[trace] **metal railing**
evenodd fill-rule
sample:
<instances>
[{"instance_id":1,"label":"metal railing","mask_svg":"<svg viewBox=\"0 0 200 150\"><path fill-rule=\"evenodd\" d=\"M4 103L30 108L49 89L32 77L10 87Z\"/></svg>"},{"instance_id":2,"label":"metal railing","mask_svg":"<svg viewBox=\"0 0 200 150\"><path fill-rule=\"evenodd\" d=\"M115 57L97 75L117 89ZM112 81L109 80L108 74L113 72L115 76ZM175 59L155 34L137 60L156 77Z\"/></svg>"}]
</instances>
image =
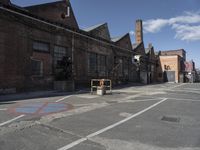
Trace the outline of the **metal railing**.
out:
<instances>
[{"instance_id":1,"label":"metal railing","mask_svg":"<svg viewBox=\"0 0 200 150\"><path fill-rule=\"evenodd\" d=\"M111 94L112 92L112 81L109 79L92 79L91 82L91 94L94 94L95 89L94 91L95 88L97 90L99 88L105 88L105 90L110 92Z\"/></svg>"}]
</instances>

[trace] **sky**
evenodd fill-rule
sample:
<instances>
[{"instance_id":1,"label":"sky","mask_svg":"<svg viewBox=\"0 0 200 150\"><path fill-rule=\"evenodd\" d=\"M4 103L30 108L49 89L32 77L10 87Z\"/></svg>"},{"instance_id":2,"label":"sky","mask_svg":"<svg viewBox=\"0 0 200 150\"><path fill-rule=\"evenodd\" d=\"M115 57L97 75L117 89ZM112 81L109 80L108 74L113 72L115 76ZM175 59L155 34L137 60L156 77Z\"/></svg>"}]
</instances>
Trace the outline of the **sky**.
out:
<instances>
[{"instance_id":1,"label":"sky","mask_svg":"<svg viewBox=\"0 0 200 150\"><path fill-rule=\"evenodd\" d=\"M163 50L168 50L185 49L187 53L187 61L192 59L196 62L196 67L200 68L200 4L200 0L71 0L72 7L74 12L80 28L83 29L91 26L96 24L103 23L107 22L109 27L110 33L112 37L120 36L125 34L129 32L133 43L135 42L134 34L135 26L135 22L138 18L143 20L144 36L144 41L146 48L148 45L148 43L152 43L156 51ZM22 6L26 6L57 1L55 0L11 0L11 2L17 5Z\"/></svg>"}]
</instances>

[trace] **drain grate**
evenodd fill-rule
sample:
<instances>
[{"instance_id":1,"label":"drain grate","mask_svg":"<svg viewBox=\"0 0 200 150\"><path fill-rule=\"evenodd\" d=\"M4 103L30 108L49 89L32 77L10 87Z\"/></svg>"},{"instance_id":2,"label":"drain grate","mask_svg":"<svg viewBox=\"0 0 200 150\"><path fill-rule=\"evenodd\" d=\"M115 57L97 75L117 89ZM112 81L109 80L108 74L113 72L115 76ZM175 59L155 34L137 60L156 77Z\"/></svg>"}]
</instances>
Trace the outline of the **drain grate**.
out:
<instances>
[{"instance_id":1,"label":"drain grate","mask_svg":"<svg viewBox=\"0 0 200 150\"><path fill-rule=\"evenodd\" d=\"M160 119L163 121L170 122L179 123L180 122L180 118L179 117L169 116L164 116Z\"/></svg>"}]
</instances>

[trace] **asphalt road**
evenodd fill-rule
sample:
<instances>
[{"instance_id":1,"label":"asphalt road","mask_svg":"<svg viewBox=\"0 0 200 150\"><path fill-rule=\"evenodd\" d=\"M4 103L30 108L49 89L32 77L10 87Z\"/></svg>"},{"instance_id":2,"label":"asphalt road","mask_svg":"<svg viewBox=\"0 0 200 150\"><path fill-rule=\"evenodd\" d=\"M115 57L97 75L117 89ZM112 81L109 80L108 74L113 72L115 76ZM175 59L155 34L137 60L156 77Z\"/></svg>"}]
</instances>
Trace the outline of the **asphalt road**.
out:
<instances>
[{"instance_id":1,"label":"asphalt road","mask_svg":"<svg viewBox=\"0 0 200 150\"><path fill-rule=\"evenodd\" d=\"M133 86L125 87L120 89L114 90L112 95L99 96L86 93L82 94L74 93L72 95L50 96L40 98L21 98L18 96L10 96L13 100L8 102L9 96L0 96L0 150L90 150L177 150L200 150L200 84L156 84L158 85L138 86Z\"/></svg>"}]
</instances>

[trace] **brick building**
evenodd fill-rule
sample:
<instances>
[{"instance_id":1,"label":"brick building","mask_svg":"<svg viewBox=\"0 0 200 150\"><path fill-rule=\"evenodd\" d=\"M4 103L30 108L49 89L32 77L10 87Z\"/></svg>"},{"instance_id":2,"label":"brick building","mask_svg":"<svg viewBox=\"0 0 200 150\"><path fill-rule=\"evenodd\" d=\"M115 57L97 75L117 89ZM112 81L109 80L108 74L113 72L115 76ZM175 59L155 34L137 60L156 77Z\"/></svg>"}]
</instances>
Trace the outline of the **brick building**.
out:
<instances>
[{"instance_id":1,"label":"brick building","mask_svg":"<svg viewBox=\"0 0 200 150\"><path fill-rule=\"evenodd\" d=\"M184 49L178 49L180 50L176 50L160 51L159 54L159 61L158 63L159 65L157 73L157 78L159 82L176 82L176 83L180 82L184 82L185 72L184 67L184 63L186 59L186 53Z\"/></svg>"},{"instance_id":2,"label":"brick building","mask_svg":"<svg viewBox=\"0 0 200 150\"><path fill-rule=\"evenodd\" d=\"M156 82L156 69L157 58L155 57L154 48L151 43L148 46L148 48L145 48L143 38L143 29L142 20L136 20L135 31L135 37L136 43L132 45L134 53L135 58L139 61L137 61L138 66L138 70L137 72L138 76L135 78L141 82L145 84L149 84L155 82Z\"/></svg>"},{"instance_id":3,"label":"brick building","mask_svg":"<svg viewBox=\"0 0 200 150\"><path fill-rule=\"evenodd\" d=\"M195 66L195 62L192 60L188 61L186 61L184 62L185 68L185 82L189 82L192 83L197 81L198 79L197 72Z\"/></svg>"},{"instance_id":4,"label":"brick building","mask_svg":"<svg viewBox=\"0 0 200 150\"><path fill-rule=\"evenodd\" d=\"M116 84L118 83L130 81L137 81L136 65L132 64L132 58L135 52L133 51L129 33L119 38L111 38L108 27L106 23L98 25L82 30L79 28L71 6L69 1L61 1L22 8L11 4L9 0L5 0L0 2L0 67L0 89L4 92L8 89L15 90L52 89L54 81L56 80L56 75L60 68L58 67L64 58L71 61L70 70L68 73L68 80L73 80L76 85L84 85L89 84L90 79L95 78L111 78ZM138 44L136 49L144 48L143 44ZM142 65L144 69L145 71L145 65Z\"/></svg>"},{"instance_id":5,"label":"brick building","mask_svg":"<svg viewBox=\"0 0 200 150\"><path fill-rule=\"evenodd\" d=\"M148 76L147 81L149 83L153 83L157 82L157 73L156 75L157 71L157 60L158 60L155 54L153 45L150 43L149 42L148 48L145 49L147 60L147 70L148 74L147 78Z\"/></svg>"}]
</instances>

